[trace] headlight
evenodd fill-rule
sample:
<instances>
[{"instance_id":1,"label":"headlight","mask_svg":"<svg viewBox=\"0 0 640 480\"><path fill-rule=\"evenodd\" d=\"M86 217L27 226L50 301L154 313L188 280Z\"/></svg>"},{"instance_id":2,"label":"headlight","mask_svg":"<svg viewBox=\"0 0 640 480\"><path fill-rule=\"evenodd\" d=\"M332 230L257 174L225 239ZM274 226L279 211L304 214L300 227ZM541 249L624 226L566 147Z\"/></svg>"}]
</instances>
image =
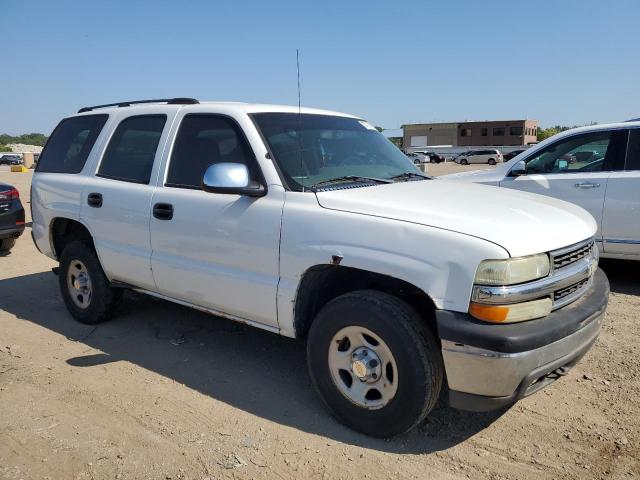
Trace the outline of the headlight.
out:
<instances>
[{"instance_id":1,"label":"headlight","mask_svg":"<svg viewBox=\"0 0 640 480\"><path fill-rule=\"evenodd\" d=\"M501 260L488 260L482 261L477 270L474 283L480 285L511 285L525 282L541 278L547 276L550 271L550 263L548 254L538 254L529 256L513 258Z\"/></svg>"}]
</instances>

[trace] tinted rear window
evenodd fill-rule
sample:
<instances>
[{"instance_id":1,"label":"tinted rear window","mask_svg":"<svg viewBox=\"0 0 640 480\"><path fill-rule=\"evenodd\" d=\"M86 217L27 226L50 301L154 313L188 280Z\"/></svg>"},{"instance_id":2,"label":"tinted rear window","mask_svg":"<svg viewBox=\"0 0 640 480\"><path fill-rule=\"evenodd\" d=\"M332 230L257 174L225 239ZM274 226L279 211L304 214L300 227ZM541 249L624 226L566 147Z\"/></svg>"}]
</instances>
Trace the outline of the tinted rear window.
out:
<instances>
[{"instance_id":1,"label":"tinted rear window","mask_svg":"<svg viewBox=\"0 0 640 480\"><path fill-rule=\"evenodd\" d=\"M631 129L628 141L628 146L626 160L626 170L640 170L640 128L635 129Z\"/></svg>"},{"instance_id":2,"label":"tinted rear window","mask_svg":"<svg viewBox=\"0 0 640 480\"><path fill-rule=\"evenodd\" d=\"M157 148L165 125L166 115L140 115L126 118L119 124L111 139L104 155L98 171L98 176L119 180L145 184L149 183Z\"/></svg>"},{"instance_id":3,"label":"tinted rear window","mask_svg":"<svg viewBox=\"0 0 640 480\"><path fill-rule=\"evenodd\" d=\"M80 173L108 117L105 113L100 115L88 115L69 118L62 121L56 128L47 142L39 158L36 172L59 173Z\"/></svg>"}]
</instances>

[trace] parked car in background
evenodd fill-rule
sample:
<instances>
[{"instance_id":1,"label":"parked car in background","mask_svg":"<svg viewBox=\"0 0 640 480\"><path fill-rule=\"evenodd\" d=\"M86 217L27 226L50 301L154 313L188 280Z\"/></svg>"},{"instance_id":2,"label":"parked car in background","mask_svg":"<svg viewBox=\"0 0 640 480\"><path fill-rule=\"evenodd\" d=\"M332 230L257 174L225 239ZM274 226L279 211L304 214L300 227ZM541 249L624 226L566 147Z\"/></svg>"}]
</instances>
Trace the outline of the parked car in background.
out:
<instances>
[{"instance_id":1,"label":"parked car in background","mask_svg":"<svg viewBox=\"0 0 640 480\"><path fill-rule=\"evenodd\" d=\"M18 191L15 187L6 184L0 183L0 253L9 251L15 244L16 239L22 234L25 228L25 212L20 200Z\"/></svg>"},{"instance_id":2,"label":"parked car in background","mask_svg":"<svg viewBox=\"0 0 640 480\"><path fill-rule=\"evenodd\" d=\"M514 150L510 152L503 155L503 161L506 162L510 160L521 153L527 150L525 149L517 149L519 150Z\"/></svg>"},{"instance_id":3,"label":"parked car in background","mask_svg":"<svg viewBox=\"0 0 640 480\"><path fill-rule=\"evenodd\" d=\"M432 163L441 163L445 161L445 157L435 152L425 152L425 155L429 158L429 162Z\"/></svg>"},{"instance_id":4,"label":"parked car in background","mask_svg":"<svg viewBox=\"0 0 640 480\"><path fill-rule=\"evenodd\" d=\"M406 155L414 164L418 164L427 163L429 160L429 156L428 158L425 154L418 152L411 152L406 154Z\"/></svg>"},{"instance_id":5,"label":"parked car in background","mask_svg":"<svg viewBox=\"0 0 640 480\"><path fill-rule=\"evenodd\" d=\"M439 177L445 179L488 184L550 196L574 203L589 211L597 223L596 241L603 257L640 260L640 121L583 127L560 133L529 149L526 153L491 171L469 172Z\"/></svg>"},{"instance_id":6,"label":"parked car in background","mask_svg":"<svg viewBox=\"0 0 640 480\"><path fill-rule=\"evenodd\" d=\"M368 122L347 114L299 107L209 102L181 98L86 107L60 122L46 144L32 181L33 240L41 252L59 262L58 282L67 310L80 322L94 324L110 319L127 288L307 342L307 362L312 384L333 414L347 425L366 434L387 437L409 430L423 421L436 404L447 381L450 405L467 410L489 410L505 407L559 379L590 349L600 332L610 289L605 275L599 270L593 218L582 208L561 201L513 191L434 180L420 173L414 164Z\"/></svg>"},{"instance_id":7,"label":"parked car in background","mask_svg":"<svg viewBox=\"0 0 640 480\"><path fill-rule=\"evenodd\" d=\"M482 150L474 150L466 152L456 157L454 161L462 165L481 163L487 163L491 165L494 165L503 161L503 157L500 151L496 149L486 149Z\"/></svg>"},{"instance_id":8,"label":"parked car in background","mask_svg":"<svg viewBox=\"0 0 640 480\"><path fill-rule=\"evenodd\" d=\"M23 160L21 156L16 154L7 153L1 154L0 152L0 165L19 165L23 164Z\"/></svg>"}]
</instances>

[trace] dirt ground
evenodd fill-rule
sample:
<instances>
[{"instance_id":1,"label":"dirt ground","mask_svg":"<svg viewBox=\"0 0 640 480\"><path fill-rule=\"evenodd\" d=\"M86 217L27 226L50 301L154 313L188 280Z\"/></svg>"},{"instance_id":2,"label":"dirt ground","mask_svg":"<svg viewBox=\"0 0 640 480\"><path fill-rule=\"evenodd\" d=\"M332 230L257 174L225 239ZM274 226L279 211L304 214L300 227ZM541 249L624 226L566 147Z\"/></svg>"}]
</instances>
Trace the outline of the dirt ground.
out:
<instances>
[{"instance_id":1,"label":"dirt ground","mask_svg":"<svg viewBox=\"0 0 640 480\"><path fill-rule=\"evenodd\" d=\"M458 412L441 403L422 427L406 435L387 441L369 438L348 430L329 416L312 390L306 370L304 344L148 297L131 294L116 319L94 328L74 322L65 309L51 268L56 264L36 251L27 229L10 255L0 258L0 478L5 479L353 479L550 479L589 478L637 478L640 474L640 283L637 264L602 262L613 286L604 329L595 346L567 377L505 411L482 414ZM27 209L31 174L0 172L0 180L18 186ZM447 164L430 167L431 174L463 170L460 166Z\"/></svg>"}]
</instances>

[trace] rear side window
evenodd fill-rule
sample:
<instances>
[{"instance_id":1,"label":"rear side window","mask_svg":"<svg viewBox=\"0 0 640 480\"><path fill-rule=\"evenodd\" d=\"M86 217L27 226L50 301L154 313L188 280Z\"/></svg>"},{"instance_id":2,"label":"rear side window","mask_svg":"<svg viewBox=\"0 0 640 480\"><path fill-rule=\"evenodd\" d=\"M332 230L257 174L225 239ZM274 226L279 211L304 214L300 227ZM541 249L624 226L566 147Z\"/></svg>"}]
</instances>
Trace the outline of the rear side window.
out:
<instances>
[{"instance_id":1,"label":"rear side window","mask_svg":"<svg viewBox=\"0 0 640 480\"><path fill-rule=\"evenodd\" d=\"M78 173L82 170L99 134L108 118L106 114L99 115L88 115L69 118L62 121L56 128L47 142L39 158L36 171L48 173Z\"/></svg>"},{"instance_id":2,"label":"rear side window","mask_svg":"<svg viewBox=\"0 0 640 480\"><path fill-rule=\"evenodd\" d=\"M200 114L191 114L185 116L181 123L175 142L171 156L167 178L165 185L170 187L199 188L206 169L213 164L223 162L241 163L247 165L251 180L259 180L259 171L255 157L240 127L231 119L222 115Z\"/></svg>"},{"instance_id":3,"label":"rear side window","mask_svg":"<svg viewBox=\"0 0 640 480\"><path fill-rule=\"evenodd\" d=\"M166 115L140 115L126 118L119 124L111 139L104 155L98 171L98 176L124 181L145 184L149 183L155 156L166 120Z\"/></svg>"},{"instance_id":4,"label":"rear side window","mask_svg":"<svg viewBox=\"0 0 640 480\"><path fill-rule=\"evenodd\" d=\"M626 161L625 170L640 170L640 128L630 130L626 157Z\"/></svg>"}]
</instances>

